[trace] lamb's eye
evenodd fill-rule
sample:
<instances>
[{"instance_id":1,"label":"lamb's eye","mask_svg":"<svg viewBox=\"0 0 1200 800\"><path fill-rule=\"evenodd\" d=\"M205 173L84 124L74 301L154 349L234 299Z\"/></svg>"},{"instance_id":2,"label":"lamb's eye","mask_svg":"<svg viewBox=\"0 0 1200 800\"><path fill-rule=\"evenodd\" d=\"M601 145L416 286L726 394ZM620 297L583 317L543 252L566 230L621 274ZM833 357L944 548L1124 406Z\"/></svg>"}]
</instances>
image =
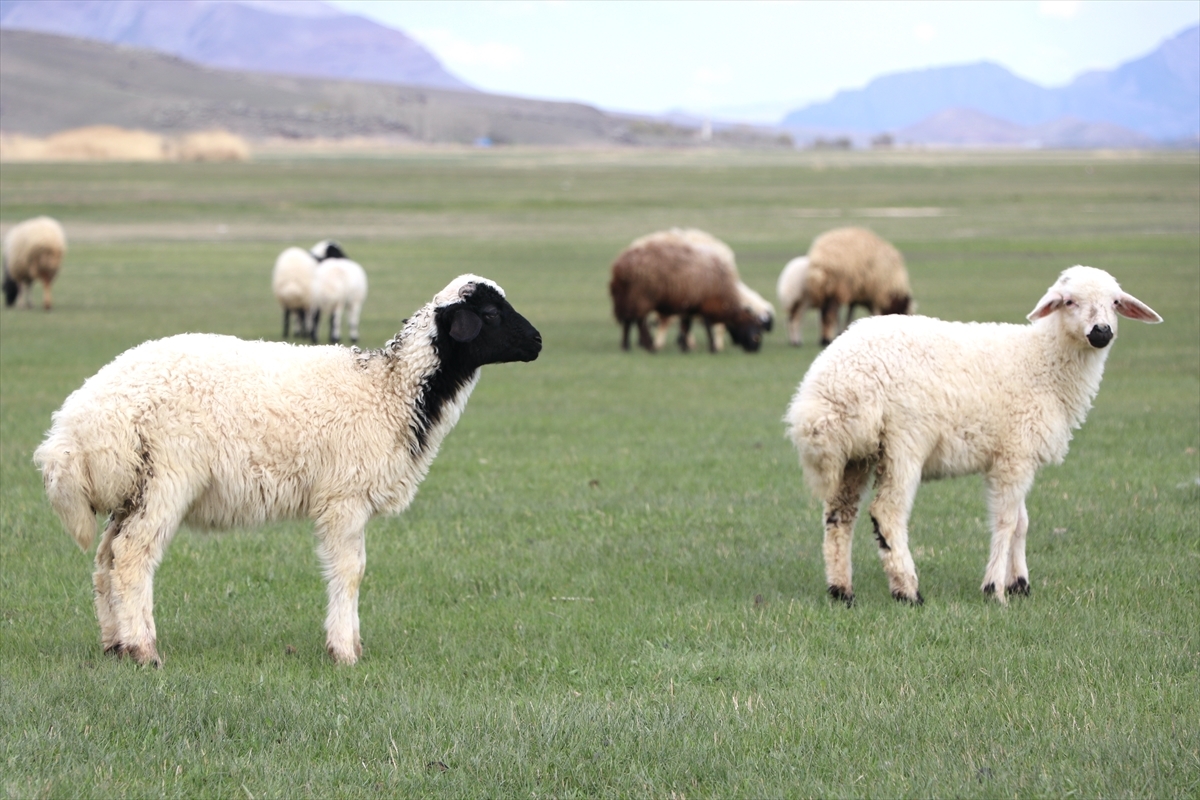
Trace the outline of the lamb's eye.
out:
<instances>
[{"instance_id":1,"label":"lamb's eye","mask_svg":"<svg viewBox=\"0 0 1200 800\"><path fill-rule=\"evenodd\" d=\"M493 306L488 306L481 310L481 314L484 319L489 322L494 322L498 320L499 316L498 310Z\"/></svg>"},{"instance_id":2,"label":"lamb's eye","mask_svg":"<svg viewBox=\"0 0 1200 800\"><path fill-rule=\"evenodd\" d=\"M1066 299L1064 305L1069 307L1074 305L1074 301L1070 299Z\"/></svg>"}]
</instances>

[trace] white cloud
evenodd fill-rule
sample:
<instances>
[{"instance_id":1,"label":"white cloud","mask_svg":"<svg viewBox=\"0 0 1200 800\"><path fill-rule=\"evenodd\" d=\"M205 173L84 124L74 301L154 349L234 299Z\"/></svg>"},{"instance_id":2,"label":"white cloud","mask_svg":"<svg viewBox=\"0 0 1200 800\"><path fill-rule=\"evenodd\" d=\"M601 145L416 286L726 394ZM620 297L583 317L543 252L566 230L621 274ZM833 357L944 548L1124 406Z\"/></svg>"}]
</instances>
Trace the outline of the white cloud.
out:
<instances>
[{"instance_id":1,"label":"white cloud","mask_svg":"<svg viewBox=\"0 0 1200 800\"><path fill-rule=\"evenodd\" d=\"M524 62L526 56L520 47L497 42L474 43L462 38L447 29L417 29L412 32L413 37L431 50L451 68L474 67L482 67L499 70L510 69Z\"/></svg>"},{"instance_id":2,"label":"white cloud","mask_svg":"<svg viewBox=\"0 0 1200 800\"><path fill-rule=\"evenodd\" d=\"M937 34L937 30L933 25L927 22L921 22L914 26L913 33L918 40L923 43L927 43L933 40Z\"/></svg>"},{"instance_id":3,"label":"white cloud","mask_svg":"<svg viewBox=\"0 0 1200 800\"><path fill-rule=\"evenodd\" d=\"M1044 16L1062 19L1072 19L1077 15L1083 5L1082 0L1042 0L1039 4L1039 13Z\"/></svg>"}]
</instances>

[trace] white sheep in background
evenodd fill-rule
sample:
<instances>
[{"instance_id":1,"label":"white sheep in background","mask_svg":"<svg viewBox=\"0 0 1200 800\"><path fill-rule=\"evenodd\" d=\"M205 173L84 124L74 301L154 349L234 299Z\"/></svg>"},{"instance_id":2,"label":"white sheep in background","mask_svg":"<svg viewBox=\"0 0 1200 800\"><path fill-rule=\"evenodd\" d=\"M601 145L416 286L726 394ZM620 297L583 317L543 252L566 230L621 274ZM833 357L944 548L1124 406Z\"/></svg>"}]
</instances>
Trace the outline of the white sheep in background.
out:
<instances>
[{"instance_id":1,"label":"white sheep in background","mask_svg":"<svg viewBox=\"0 0 1200 800\"><path fill-rule=\"evenodd\" d=\"M887 316L858 320L811 364L786 413L787 433L798 448L807 481L824 503L824 553L829 594L849 604L853 600L850 553L852 533L859 507L873 475L877 492L869 510L891 592L898 599L920 604L917 576L908 545L907 522L920 481L982 472L986 481L993 534L982 590L1004 602L1006 593L1029 594L1030 587L1024 549L1029 520L1024 501L1039 466L1064 460L1072 434L1083 422L1100 385L1109 344L1116 337L1117 315L1156 324L1162 320L1152 309L1122 290L1108 272L1078 265L1065 271L1028 316L1033 325L948 322L925 317Z\"/></svg>"},{"instance_id":2,"label":"white sheep in background","mask_svg":"<svg viewBox=\"0 0 1200 800\"><path fill-rule=\"evenodd\" d=\"M315 245L310 251L319 262L314 276L311 305L308 314L307 325L313 343L317 343L319 322L322 313L327 313L330 323L330 343L340 343L342 318L346 316L352 344L357 344L361 311L367 295L368 286L366 274L361 265L347 258L339 244L332 240L323 240Z\"/></svg>"},{"instance_id":3,"label":"white sheep in background","mask_svg":"<svg viewBox=\"0 0 1200 800\"><path fill-rule=\"evenodd\" d=\"M782 306L789 318L789 341L799 346L801 317L807 307L817 308L821 315L822 345L827 345L838 333L838 311L841 306L847 307L842 330L849 325L856 305L864 306L873 314L910 314L913 309L912 294L902 255L894 246L867 229L858 227L844 227L828 231L815 238L807 255L807 265L791 260L781 274L777 288Z\"/></svg>"},{"instance_id":4,"label":"white sheep in background","mask_svg":"<svg viewBox=\"0 0 1200 800\"><path fill-rule=\"evenodd\" d=\"M318 263L316 258L309 252L297 247L288 247L277 257L272 275L272 289L283 310L283 329L282 338L287 339L289 335L289 325L292 315L296 317L298 335L308 335L307 322L309 311L312 305L313 287Z\"/></svg>"},{"instance_id":5,"label":"white sheep in background","mask_svg":"<svg viewBox=\"0 0 1200 800\"><path fill-rule=\"evenodd\" d=\"M777 282L777 294L781 308L787 319L789 343L799 347L802 343L801 329L804 313L811 304L811 301L803 289L809 263L807 255L791 259L781 272Z\"/></svg>"},{"instance_id":6,"label":"white sheep in background","mask_svg":"<svg viewBox=\"0 0 1200 800\"><path fill-rule=\"evenodd\" d=\"M51 505L77 543L86 550L95 536L97 512L109 514L96 555L95 602L105 651L130 654L138 663L159 665L151 583L164 551L182 521L201 528L228 528L296 517L314 518L328 589L327 650L338 663L354 663L361 653L357 601L365 566L365 524L377 514L402 512L409 504L444 439L459 418L485 364L535 360L541 348L541 336L507 301L499 285L474 275L462 275L409 318L398 335L379 350L367 352L337 347L305 347L207 334L187 334L145 343L120 355L66 399L36 455Z\"/></svg>"},{"instance_id":7,"label":"white sheep in background","mask_svg":"<svg viewBox=\"0 0 1200 800\"><path fill-rule=\"evenodd\" d=\"M40 216L17 223L5 235L1 251L5 304L10 307L23 295L25 308L32 308L32 285L35 280L40 281L43 287L43 308L48 311L52 306L51 285L60 269L67 247L65 233L60 223L48 216Z\"/></svg>"}]
</instances>

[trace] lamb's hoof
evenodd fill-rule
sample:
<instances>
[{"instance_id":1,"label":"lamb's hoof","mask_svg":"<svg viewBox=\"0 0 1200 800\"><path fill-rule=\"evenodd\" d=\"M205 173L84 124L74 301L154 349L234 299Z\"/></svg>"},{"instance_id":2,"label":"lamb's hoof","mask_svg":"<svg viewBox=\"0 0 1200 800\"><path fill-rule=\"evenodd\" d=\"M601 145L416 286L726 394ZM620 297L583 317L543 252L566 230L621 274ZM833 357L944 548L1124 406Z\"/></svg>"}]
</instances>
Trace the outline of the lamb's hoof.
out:
<instances>
[{"instance_id":1,"label":"lamb's hoof","mask_svg":"<svg viewBox=\"0 0 1200 800\"><path fill-rule=\"evenodd\" d=\"M1015 595L1029 596L1031 592L1031 587L1025 577L1018 577L1015 582L1009 585L1006 589L1006 594Z\"/></svg>"},{"instance_id":2,"label":"lamb's hoof","mask_svg":"<svg viewBox=\"0 0 1200 800\"><path fill-rule=\"evenodd\" d=\"M821 337L820 344L823 348L831 344L832 340Z\"/></svg>"},{"instance_id":3,"label":"lamb's hoof","mask_svg":"<svg viewBox=\"0 0 1200 800\"><path fill-rule=\"evenodd\" d=\"M981 588L984 594L989 596L994 595L996 591L994 583L988 583Z\"/></svg>"},{"instance_id":4,"label":"lamb's hoof","mask_svg":"<svg viewBox=\"0 0 1200 800\"><path fill-rule=\"evenodd\" d=\"M350 666L354 665L362 654L362 648L361 643L356 643L352 649L346 648L336 648L331 644L327 644L327 651L329 655L337 664Z\"/></svg>"},{"instance_id":5,"label":"lamb's hoof","mask_svg":"<svg viewBox=\"0 0 1200 800\"><path fill-rule=\"evenodd\" d=\"M150 644L136 647L123 647L122 652L129 655L136 663L142 666L149 666L157 669L162 667L162 660L158 654L154 645Z\"/></svg>"},{"instance_id":6,"label":"lamb's hoof","mask_svg":"<svg viewBox=\"0 0 1200 800\"><path fill-rule=\"evenodd\" d=\"M921 606L924 602L922 595L918 591L914 597L906 595L899 591L893 591L892 594L893 599L899 602L903 602L915 606Z\"/></svg>"},{"instance_id":7,"label":"lamb's hoof","mask_svg":"<svg viewBox=\"0 0 1200 800\"><path fill-rule=\"evenodd\" d=\"M835 600L843 602L847 608L853 607L854 600L855 596L851 590L838 586L832 585L828 587L828 594Z\"/></svg>"}]
</instances>

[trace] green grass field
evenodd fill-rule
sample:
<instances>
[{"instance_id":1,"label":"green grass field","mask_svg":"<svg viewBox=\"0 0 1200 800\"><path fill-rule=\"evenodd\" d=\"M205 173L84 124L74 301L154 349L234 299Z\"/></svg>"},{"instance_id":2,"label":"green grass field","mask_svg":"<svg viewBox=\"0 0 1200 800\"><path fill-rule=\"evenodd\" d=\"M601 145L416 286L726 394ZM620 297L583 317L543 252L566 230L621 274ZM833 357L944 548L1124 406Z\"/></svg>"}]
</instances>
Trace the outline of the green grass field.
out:
<instances>
[{"instance_id":1,"label":"green grass field","mask_svg":"<svg viewBox=\"0 0 1200 800\"><path fill-rule=\"evenodd\" d=\"M51 314L3 309L0 327L0 790L8 797L1057 797L1197 797L1200 787L1200 165L1196 152L1158 155L498 151L433 151L386 159L277 160L238 165L7 165L0 179L0 223L48 212L62 220L72 241ZM361 344L376 348L455 274L471 271L496 279L545 337L537 362L489 367L408 512L371 522L361 610L365 655L355 668L336 668L324 654L324 593L309 523L292 521L246 532L179 532L157 575L160 672L102 655L91 599L91 556L80 553L49 508L30 456L66 395L124 349L147 339L193 330L275 339L281 324L268 279L277 252L332 235L371 275ZM981 481L975 477L924 485L912 516L911 539L926 603L917 609L891 601L866 522L855 537L856 608L849 610L825 597L819 505L809 497L780 417L816 351L814 319L797 351L777 326L760 353L621 353L605 287L612 257L635 236L671 225L704 227L734 246L744 280L772 300L778 271L822 230L849 223L870 225L905 253L921 313L948 318L1020 322L1061 270L1078 262L1106 269L1167 320L1157 327L1124 321L1099 396L1064 465L1042 469L1029 498L1032 595L1001 607L978 591L990 541Z\"/></svg>"}]
</instances>

